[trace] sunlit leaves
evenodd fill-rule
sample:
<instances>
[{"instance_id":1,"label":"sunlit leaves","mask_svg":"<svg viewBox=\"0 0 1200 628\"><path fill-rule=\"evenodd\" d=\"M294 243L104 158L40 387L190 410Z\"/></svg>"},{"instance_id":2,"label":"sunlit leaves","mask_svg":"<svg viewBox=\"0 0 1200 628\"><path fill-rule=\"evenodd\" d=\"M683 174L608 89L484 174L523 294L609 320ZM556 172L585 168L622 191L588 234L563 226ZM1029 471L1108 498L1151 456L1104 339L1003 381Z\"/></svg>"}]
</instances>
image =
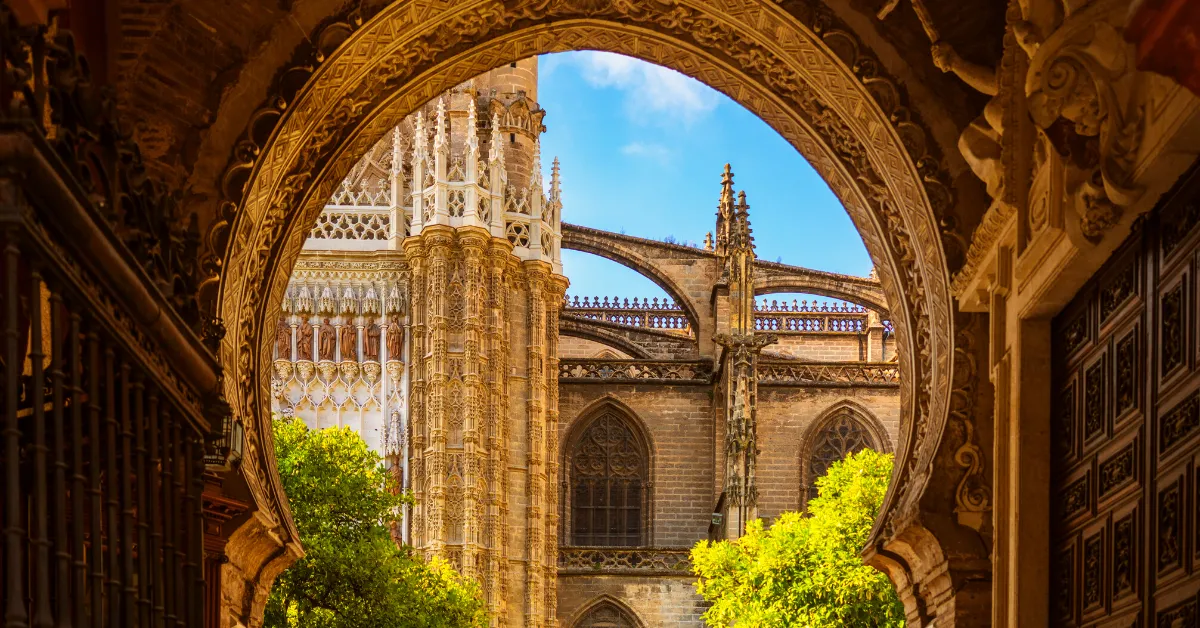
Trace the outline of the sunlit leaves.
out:
<instances>
[{"instance_id":1,"label":"sunlit leaves","mask_svg":"<svg viewBox=\"0 0 1200 628\"><path fill-rule=\"evenodd\" d=\"M903 627L903 609L887 576L863 564L859 553L868 536L884 496L892 468L892 456L864 449L831 466L827 475L817 481L819 496L808 503L808 514L784 513L767 529L760 520L749 522L745 535L735 541L699 542L692 550L693 569L699 577L695 587L712 605L704 616L710 626L764 627Z\"/></svg>"},{"instance_id":2,"label":"sunlit leaves","mask_svg":"<svg viewBox=\"0 0 1200 628\"><path fill-rule=\"evenodd\" d=\"M442 561L427 563L394 543L390 532L405 498L398 494L394 478L358 435L349 429L308 430L301 421L276 420L274 432L278 467L306 555L277 579L266 608L264 625L268 628L472 628L488 625L475 584L464 580Z\"/></svg>"}]
</instances>

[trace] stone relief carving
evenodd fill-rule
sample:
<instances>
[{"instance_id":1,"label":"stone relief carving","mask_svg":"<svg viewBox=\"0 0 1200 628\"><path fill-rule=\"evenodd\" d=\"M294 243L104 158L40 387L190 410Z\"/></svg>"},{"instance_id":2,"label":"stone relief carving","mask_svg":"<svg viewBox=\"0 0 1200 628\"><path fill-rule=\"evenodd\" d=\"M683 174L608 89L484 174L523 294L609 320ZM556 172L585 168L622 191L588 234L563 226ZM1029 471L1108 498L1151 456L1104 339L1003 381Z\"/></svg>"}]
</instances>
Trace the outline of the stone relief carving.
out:
<instances>
[{"instance_id":1,"label":"stone relief carving","mask_svg":"<svg viewBox=\"0 0 1200 628\"><path fill-rule=\"evenodd\" d=\"M1145 120L1145 109L1132 97L1133 65L1129 55L1129 44L1124 41L1117 27L1094 14L1104 7L1096 6L1086 17L1067 21L1039 47L1031 62L1026 85L1030 114L1049 142L1068 162L1068 192L1074 194L1082 233L1089 238L1099 238L1121 217L1122 211L1139 197L1141 190L1132 180L1131 165L1140 146Z\"/></svg>"}]
</instances>

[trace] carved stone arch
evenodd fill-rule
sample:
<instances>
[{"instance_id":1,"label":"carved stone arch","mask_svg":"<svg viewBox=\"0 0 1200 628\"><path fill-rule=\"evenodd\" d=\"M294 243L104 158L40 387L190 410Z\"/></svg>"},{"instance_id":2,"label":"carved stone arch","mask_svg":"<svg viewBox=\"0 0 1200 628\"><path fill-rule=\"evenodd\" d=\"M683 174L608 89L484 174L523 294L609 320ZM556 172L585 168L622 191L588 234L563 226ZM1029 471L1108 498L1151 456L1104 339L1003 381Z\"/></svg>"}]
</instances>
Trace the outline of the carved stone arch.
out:
<instances>
[{"instance_id":1,"label":"carved stone arch","mask_svg":"<svg viewBox=\"0 0 1200 628\"><path fill-rule=\"evenodd\" d=\"M649 359L653 357L642 347L619 334L589 320L564 315L560 317L559 331L561 336L580 338L593 341L616 349L634 358L643 359Z\"/></svg>"},{"instance_id":2,"label":"carved stone arch","mask_svg":"<svg viewBox=\"0 0 1200 628\"><path fill-rule=\"evenodd\" d=\"M888 569L914 622L954 620L958 581L986 589L986 548L954 553L955 565L927 563L939 551L913 553L900 542L902 534L923 534L931 525L950 536L979 534L954 522L955 512L966 507L986 520L991 507L988 497L967 503L958 497L967 483L985 490L982 451L974 438L974 389L979 379L975 342L974 318L957 319L948 281L959 265L965 233L959 232L941 155L902 95L881 102L865 82L889 81L876 61L845 60L829 47L827 36L854 37L831 15L766 0L731 0L718 4L688 0L534 2L530 0L466 0L445 5L411 0L390 4L348 32L333 50L300 52L294 66L274 74L281 79L303 79L275 91L233 152L220 188L224 196L207 240L213 257L204 263L212 275L206 297L215 319L230 327L219 348L228 398L236 414L246 418L246 453L241 467L257 509L259 533L294 546L297 538L274 465L269 424L272 327L295 259L323 204L361 155L408 114L438 94L483 71L535 54L580 49L615 51L681 71L725 93L767 122L808 159L846 207L875 263L895 327L901 373L903 417L895 474L870 543L874 563ZM969 574L933 592L921 580L959 567ZM928 493L929 486L959 486L954 496Z\"/></svg>"},{"instance_id":3,"label":"carved stone arch","mask_svg":"<svg viewBox=\"0 0 1200 628\"><path fill-rule=\"evenodd\" d=\"M631 545L648 546L654 544L653 523L655 448L648 428L636 412L613 395L609 394L595 401L578 413L576 419L569 424L560 452L562 474L560 480L560 537L564 545L576 545L574 521L575 515L574 491L578 478L576 474L576 457L594 428L601 427L609 431L616 424L628 429L628 445L635 449L641 460L640 507L639 538Z\"/></svg>"},{"instance_id":4,"label":"carved stone arch","mask_svg":"<svg viewBox=\"0 0 1200 628\"><path fill-rule=\"evenodd\" d=\"M756 278L755 297L764 296L775 294L809 294L824 297L862 306L870 310L887 313L886 304L875 300L870 300L859 294L828 289L821 286L800 282L771 282L765 287L758 287Z\"/></svg>"},{"instance_id":5,"label":"carved stone arch","mask_svg":"<svg viewBox=\"0 0 1200 628\"><path fill-rule=\"evenodd\" d=\"M565 625L575 628L645 628L645 625L634 611L622 601L608 594L604 594L590 601L577 612L572 620Z\"/></svg>"},{"instance_id":6,"label":"carved stone arch","mask_svg":"<svg viewBox=\"0 0 1200 628\"><path fill-rule=\"evenodd\" d=\"M699 315L697 306L686 290L653 262L614 242L607 242L600 239L576 237L570 228L564 228L563 238L560 244L561 249L578 251L595 255L627 267L656 284L681 307L690 324L693 334L699 333L703 319Z\"/></svg>"},{"instance_id":7,"label":"carved stone arch","mask_svg":"<svg viewBox=\"0 0 1200 628\"><path fill-rule=\"evenodd\" d=\"M760 261L756 263L755 284L755 296L783 293L797 293L812 294L858 304L881 313L887 312L889 308L882 288L877 281L868 279L793 267L789 267L785 270L776 267L784 265Z\"/></svg>"},{"instance_id":8,"label":"carved stone arch","mask_svg":"<svg viewBox=\"0 0 1200 628\"><path fill-rule=\"evenodd\" d=\"M836 449L839 459L845 454L868 448L885 453L891 453L893 449L890 437L882 424L874 414L853 400L845 399L833 404L822 412L808 427L802 435L799 453L800 483L800 506L802 510L815 494L815 481L823 472L815 467L826 465L830 461L826 459L816 460ZM846 427L852 428L856 434L845 434Z\"/></svg>"}]
</instances>

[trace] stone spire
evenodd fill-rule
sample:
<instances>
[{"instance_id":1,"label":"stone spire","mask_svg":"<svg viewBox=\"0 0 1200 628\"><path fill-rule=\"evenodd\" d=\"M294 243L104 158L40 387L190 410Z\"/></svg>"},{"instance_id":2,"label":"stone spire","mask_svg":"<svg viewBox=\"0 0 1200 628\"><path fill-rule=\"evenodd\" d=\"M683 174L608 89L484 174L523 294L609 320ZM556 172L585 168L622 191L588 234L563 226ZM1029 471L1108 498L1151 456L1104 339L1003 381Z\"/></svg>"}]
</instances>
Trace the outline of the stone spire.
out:
<instances>
[{"instance_id":1,"label":"stone spire","mask_svg":"<svg viewBox=\"0 0 1200 628\"><path fill-rule=\"evenodd\" d=\"M743 252L749 255L751 260L756 257L754 242L749 216L749 206L746 201L746 195L744 190L737 193L738 200L733 212L732 222L729 226L729 236L728 249L729 253L738 252Z\"/></svg>"},{"instance_id":2,"label":"stone spire","mask_svg":"<svg viewBox=\"0 0 1200 628\"><path fill-rule=\"evenodd\" d=\"M559 204L561 200L560 162L556 156L552 163L552 170L550 196L551 203L555 204Z\"/></svg>"},{"instance_id":3,"label":"stone spire","mask_svg":"<svg viewBox=\"0 0 1200 628\"><path fill-rule=\"evenodd\" d=\"M743 533L747 522L757 517L757 486L756 481L757 451L757 361L762 348L777 341L773 335L756 333L754 325L754 245L749 217L749 207L744 190L734 195L732 173L728 164L722 178L722 188L718 211L717 252L724 260L724 275L728 282L727 302L728 326L714 337L715 342L726 349L723 355L721 388L725 418L725 444L726 466L724 484L724 528L727 537L735 538Z\"/></svg>"},{"instance_id":4,"label":"stone spire","mask_svg":"<svg viewBox=\"0 0 1200 628\"><path fill-rule=\"evenodd\" d=\"M722 187L719 199L715 232L715 250L718 255L724 257L727 253L727 248L729 244L729 228L733 219L734 207L733 175L730 164L726 163L722 176Z\"/></svg>"},{"instance_id":5,"label":"stone spire","mask_svg":"<svg viewBox=\"0 0 1200 628\"><path fill-rule=\"evenodd\" d=\"M504 147L503 136L500 129L500 121L499 112L495 112L492 117L490 142L489 151L489 164L500 167L501 172L503 172L504 160Z\"/></svg>"}]
</instances>

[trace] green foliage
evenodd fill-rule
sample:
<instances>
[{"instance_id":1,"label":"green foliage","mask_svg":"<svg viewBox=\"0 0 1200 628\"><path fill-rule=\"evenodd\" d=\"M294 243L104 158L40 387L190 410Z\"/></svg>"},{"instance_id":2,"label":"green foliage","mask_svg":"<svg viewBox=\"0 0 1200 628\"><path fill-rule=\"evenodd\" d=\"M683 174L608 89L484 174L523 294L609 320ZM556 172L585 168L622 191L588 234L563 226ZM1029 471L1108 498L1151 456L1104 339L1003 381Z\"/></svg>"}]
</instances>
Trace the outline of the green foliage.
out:
<instances>
[{"instance_id":1,"label":"green foliage","mask_svg":"<svg viewBox=\"0 0 1200 628\"><path fill-rule=\"evenodd\" d=\"M903 608L887 576L863 564L858 552L865 544L884 497L892 468L892 455L865 450L832 465L826 476L817 480L819 496L808 503L809 514L785 513L766 530L761 520L749 522L745 535L733 541L699 542L691 552L698 593L713 604L703 617L710 626L781 627L834 627L895 628L903 626Z\"/></svg>"},{"instance_id":2,"label":"green foliage","mask_svg":"<svg viewBox=\"0 0 1200 628\"><path fill-rule=\"evenodd\" d=\"M278 419L273 423L279 472L307 555L278 577L267 603L265 628L474 628L488 625L475 583L463 580L443 561L427 564L393 541L390 530L405 499L396 489L395 480L361 438L348 428L311 431L300 421Z\"/></svg>"}]
</instances>

